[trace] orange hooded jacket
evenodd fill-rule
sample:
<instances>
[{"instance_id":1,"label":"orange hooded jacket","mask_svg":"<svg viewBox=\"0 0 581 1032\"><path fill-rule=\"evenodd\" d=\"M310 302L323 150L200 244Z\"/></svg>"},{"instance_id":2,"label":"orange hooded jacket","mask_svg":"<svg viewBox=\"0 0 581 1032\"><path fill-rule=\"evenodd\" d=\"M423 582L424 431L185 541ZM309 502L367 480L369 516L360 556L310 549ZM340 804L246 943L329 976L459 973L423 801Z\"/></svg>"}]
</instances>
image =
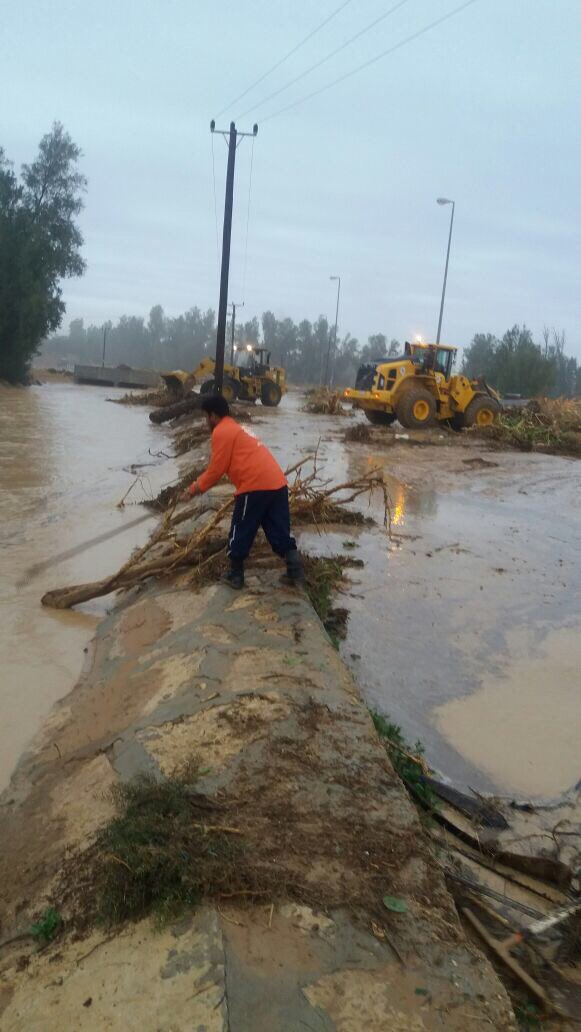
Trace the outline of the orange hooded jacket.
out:
<instances>
[{"instance_id":1,"label":"orange hooded jacket","mask_svg":"<svg viewBox=\"0 0 581 1032\"><path fill-rule=\"evenodd\" d=\"M213 431L211 441L211 458L207 469L189 488L190 494L195 487L203 494L217 483L225 473L235 486L237 495L255 491L277 490L287 485L287 480L280 466L266 446L253 435L239 425L230 416L221 419Z\"/></svg>"}]
</instances>

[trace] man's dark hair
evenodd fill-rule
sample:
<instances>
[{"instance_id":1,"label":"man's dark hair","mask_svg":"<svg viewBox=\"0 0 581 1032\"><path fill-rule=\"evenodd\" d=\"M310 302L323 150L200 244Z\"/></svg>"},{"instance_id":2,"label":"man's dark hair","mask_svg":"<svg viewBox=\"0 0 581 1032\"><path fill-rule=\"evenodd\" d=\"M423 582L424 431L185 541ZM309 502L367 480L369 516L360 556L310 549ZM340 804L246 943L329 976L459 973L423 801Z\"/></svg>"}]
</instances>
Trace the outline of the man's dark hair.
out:
<instances>
[{"instance_id":1,"label":"man's dark hair","mask_svg":"<svg viewBox=\"0 0 581 1032\"><path fill-rule=\"evenodd\" d=\"M221 418L223 418L230 415L230 409L228 403L224 397L220 395L213 395L202 398L201 406L202 411L209 415L214 414Z\"/></svg>"}]
</instances>

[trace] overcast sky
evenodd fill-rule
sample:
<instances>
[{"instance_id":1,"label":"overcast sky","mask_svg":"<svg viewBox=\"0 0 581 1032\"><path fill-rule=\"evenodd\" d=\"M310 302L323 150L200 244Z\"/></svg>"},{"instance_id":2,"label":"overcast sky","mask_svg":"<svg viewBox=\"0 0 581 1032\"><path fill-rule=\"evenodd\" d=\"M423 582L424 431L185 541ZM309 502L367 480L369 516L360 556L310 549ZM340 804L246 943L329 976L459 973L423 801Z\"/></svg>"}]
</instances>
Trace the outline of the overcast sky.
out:
<instances>
[{"instance_id":1,"label":"overcast sky","mask_svg":"<svg viewBox=\"0 0 581 1032\"><path fill-rule=\"evenodd\" d=\"M335 273L342 277L340 330L364 339L374 331L404 339L415 333L435 338L450 211L434 203L441 194L457 201L442 339L464 346L478 330L500 334L515 322L526 322L538 337L544 324L566 330L568 350L581 358L581 136L581 0L482 0L358 74L270 121L266 116L359 65L459 5L462 0L408 0L367 34L268 104L258 103L395 5L397 0L352 0L312 40L217 121L221 127L250 109L237 125L246 130L257 120L245 292L244 262L251 139L238 148L230 298L246 304L244 316L272 309L278 317L334 317ZM67 315L99 323L124 313L145 315L156 302L173 315L195 304L204 308L217 306L217 255L209 121L340 5L340 0L156 0L13 0L0 4L0 143L17 165L32 158L41 135L60 119L82 149L89 186L82 222L88 268L84 278L66 283ZM214 139L220 239L227 148L219 135Z\"/></svg>"}]
</instances>

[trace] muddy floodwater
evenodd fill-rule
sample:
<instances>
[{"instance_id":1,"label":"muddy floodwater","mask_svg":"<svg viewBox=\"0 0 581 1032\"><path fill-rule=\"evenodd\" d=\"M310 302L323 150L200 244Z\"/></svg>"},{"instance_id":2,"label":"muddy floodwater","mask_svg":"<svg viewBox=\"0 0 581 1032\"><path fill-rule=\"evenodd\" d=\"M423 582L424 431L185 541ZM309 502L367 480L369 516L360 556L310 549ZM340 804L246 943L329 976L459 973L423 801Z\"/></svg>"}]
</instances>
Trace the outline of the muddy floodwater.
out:
<instances>
[{"instance_id":1,"label":"muddy floodwater","mask_svg":"<svg viewBox=\"0 0 581 1032\"><path fill-rule=\"evenodd\" d=\"M155 523L153 519L28 579L26 570L99 535L124 526L144 513L143 507L131 504L156 491L176 473L172 462L148 454L163 447L164 441L148 421L146 409L111 404L106 397L120 397L123 391L61 384L17 390L0 387L0 609L0 788L5 786L19 757L37 731L53 703L71 690L82 668L86 648L93 635L95 625L113 599L97 600L74 612L47 610L40 606L40 596L51 587L100 578L115 569L128 558L132 548L144 542ZM115 507L139 474L140 478L122 510Z\"/></svg>"},{"instance_id":2,"label":"muddy floodwater","mask_svg":"<svg viewBox=\"0 0 581 1032\"><path fill-rule=\"evenodd\" d=\"M390 495L391 537L385 533L380 493L368 500L374 526L327 528L328 533L302 532L300 545L320 554L349 553L365 564L351 571L346 593L337 603L350 609L347 637L340 648L368 704L401 724L409 740L422 739L431 765L458 786L525 798L554 798L581 781L581 603L579 573L581 554L581 461L512 451L494 451L474 436L435 434L429 447L380 435L371 444L343 442L344 429L363 417L318 417L302 412L302 395L291 391L276 410L256 408L253 427L286 466L318 447L324 477L344 482L377 465L385 475ZM2 550L0 649L0 784L4 784L53 703L73 687L98 618L115 602L112 596L63 613L41 609L39 599L48 588L99 578L116 569L156 525L151 520L26 580L27 568L93 537L131 522L144 509L134 504L176 477L176 464L159 453L169 447L167 431L149 424L146 409L114 405L105 400L113 391L65 384L0 393L0 543ZM140 476L121 511L116 504Z\"/></svg>"},{"instance_id":3,"label":"muddy floodwater","mask_svg":"<svg viewBox=\"0 0 581 1032\"><path fill-rule=\"evenodd\" d=\"M343 431L353 420L297 414L289 420L280 407L264 435L288 461L318 444L327 474L344 481L378 464L385 474L391 499L392 541L383 532L381 500L374 496L369 510L378 523L372 529L339 528L328 535L302 534L303 545L329 554L347 549L366 565L352 571L350 593L338 603L350 609L347 638L340 648L369 704L401 724L410 740L422 739L430 760L442 774L461 787L529 798L553 798L575 786L581 778L581 461L512 451L494 452L472 437L436 438L433 447L419 447L403 440L390 446L343 443ZM299 400L291 396L283 401L288 410L299 406Z\"/></svg>"}]
</instances>

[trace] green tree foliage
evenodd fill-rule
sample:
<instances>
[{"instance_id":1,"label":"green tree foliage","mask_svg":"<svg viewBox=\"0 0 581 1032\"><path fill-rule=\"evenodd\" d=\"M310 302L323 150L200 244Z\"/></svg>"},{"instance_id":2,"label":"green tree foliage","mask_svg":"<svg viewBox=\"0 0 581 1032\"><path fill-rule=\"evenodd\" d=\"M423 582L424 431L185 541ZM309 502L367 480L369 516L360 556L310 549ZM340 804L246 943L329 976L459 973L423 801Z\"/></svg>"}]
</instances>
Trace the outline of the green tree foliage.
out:
<instances>
[{"instance_id":1,"label":"green tree foliage","mask_svg":"<svg viewBox=\"0 0 581 1032\"><path fill-rule=\"evenodd\" d=\"M86 187L85 177L77 170L81 152L59 123L55 123L50 132L41 139L37 157L32 164L23 166L19 180L0 148L0 378L14 383L26 380L32 359L44 337L59 326L65 310L60 283L65 277L81 276L86 266L79 252L83 241L76 220L82 208L82 194Z\"/></svg>"},{"instance_id":2,"label":"green tree foliage","mask_svg":"<svg viewBox=\"0 0 581 1032\"><path fill-rule=\"evenodd\" d=\"M463 371L469 377L482 377L502 393L517 393L527 397L543 394L571 397L578 391L578 372L576 359L565 356L564 351L565 341L564 334L547 328L543 332L543 344L536 344L529 329L525 326L514 325L500 339L491 334L476 334L464 354Z\"/></svg>"},{"instance_id":3,"label":"green tree foliage","mask_svg":"<svg viewBox=\"0 0 581 1032\"><path fill-rule=\"evenodd\" d=\"M164 370L180 368L186 370L193 369L205 355L214 352L216 330L213 310L203 312L195 307L174 318L167 316L159 304L151 309L147 323L142 317L122 316L114 326L110 321L102 326L84 327L83 320L75 319L70 323L68 334L50 337L42 347L42 361L51 365L59 361L101 365L104 332L107 328L106 349L106 363L112 366L126 364L134 367Z\"/></svg>"},{"instance_id":4,"label":"green tree foliage","mask_svg":"<svg viewBox=\"0 0 581 1032\"><path fill-rule=\"evenodd\" d=\"M320 384L324 375L328 353L330 376L335 386L353 385L359 365L404 354L403 344L381 333L370 336L364 345L348 333L339 336L334 348L334 328L323 315L313 322L306 320L296 323L291 318L277 319L273 312L267 310L260 319L237 320L235 338L239 346L259 343L270 351L272 364L285 366L289 382L299 384ZM564 334L545 330L542 344L535 343L527 327L514 326L501 338L485 333L476 334L464 354L463 372L472 377L481 376L502 392L532 396L539 393L568 396L581 392L581 371L575 359L566 356ZM214 355L216 336L215 312L210 309L205 312L195 307L176 317L169 317L159 304L151 309L147 321L140 317L122 316L115 326L107 322L107 363L113 365L124 363L136 367L192 370L205 355ZM69 334L51 337L43 346L43 361L51 366L60 360L101 364L104 326L85 326L81 318L70 322ZM227 356L228 360L231 328L229 324L227 336Z\"/></svg>"}]
</instances>

